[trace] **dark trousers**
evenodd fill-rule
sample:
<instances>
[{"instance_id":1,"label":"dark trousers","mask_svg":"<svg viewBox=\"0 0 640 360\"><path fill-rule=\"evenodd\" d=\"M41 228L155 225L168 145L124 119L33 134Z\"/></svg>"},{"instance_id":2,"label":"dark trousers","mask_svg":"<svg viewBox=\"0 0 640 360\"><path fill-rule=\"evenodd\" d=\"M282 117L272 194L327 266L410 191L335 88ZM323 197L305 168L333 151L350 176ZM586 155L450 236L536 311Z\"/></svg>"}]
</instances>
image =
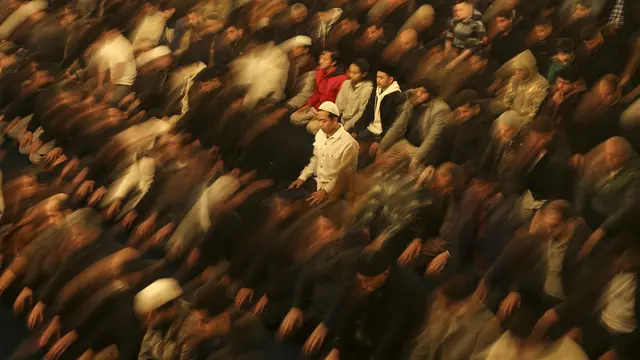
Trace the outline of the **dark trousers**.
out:
<instances>
[{"instance_id":1,"label":"dark trousers","mask_svg":"<svg viewBox=\"0 0 640 360\"><path fill-rule=\"evenodd\" d=\"M316 179L312 178L307 180L298 188L288 189L288 183L284 188L278 195L284 199L291 201L295 201L308 198L311 194L317 191L317 184Z\"/></svg>"},{"instance_id":2,"label":"dark trousers","mask_svg":"<svg viewBox=\"0 0 640 360\"><path fill-rule=\"evenodd\" d=\"M375 158L370 155L369 152L371 145L375 142L379 142L382 140L379 136L372 133L366 129L358 133L357 138L360 148L358 159L358 169L361 169L371 164Z\"/></svg>"},{"instance_id":3,"label":"dark trousers","mask_svg":"<svg viewBox=\"0 0 640 360\"><path fill-rule=\"evenodd\" d=\"M629 334L617 334L613 333L602 324L599 318L593 318L588 324L583 327L583 337L582 346L590 359L597 359L609 350L616 349L619 360L628 360L637 359L640 349L638 342L630 342L628 338L635 335L633 333ZM625 345L619 346L621 344Z\"/></svg>"}]
</instances>

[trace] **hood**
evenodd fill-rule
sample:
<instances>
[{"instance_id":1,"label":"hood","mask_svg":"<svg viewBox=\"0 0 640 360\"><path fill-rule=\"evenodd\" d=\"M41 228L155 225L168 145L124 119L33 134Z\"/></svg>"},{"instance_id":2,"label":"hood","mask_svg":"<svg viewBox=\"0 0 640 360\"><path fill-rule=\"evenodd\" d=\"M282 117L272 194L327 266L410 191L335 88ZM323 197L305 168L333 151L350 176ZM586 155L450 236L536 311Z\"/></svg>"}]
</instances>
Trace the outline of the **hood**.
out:
<instances>
[{"instance_id":1,"label":"hood","mask_svg":"<svg viewBox=\"0 0 640 360\"><path fill-rule=\"evenodd\" d=\"M326 76L327 78L344 75L346 74L346 71L344 67L340 65L337 65L334 71L330 73L326 74Z\"/></svg>"},{"instance_id":2,"label":"hood","mask_svg":"<svg viewBox=\"0 0 640 360\"><path fill-rule=\"evenodd\" d=\"M527 68L525 69L529 70L530 77L534 75L538 72L536 64L536 60L534 55L530 50L526 50L515 57L511 61L514 72L518 69L522 69Z\"/></svg>"},{"instance_id":3,"label":"hood","mask_svg":"<svg viewBox=\"0 0 640 360\"><path fill-rule=\"evenodd\" d=\"M401 90L397 81L394 81L387 89L379 94L380 100L385 96L394 92L400 92Z\"/></svg>"}]
</instances>

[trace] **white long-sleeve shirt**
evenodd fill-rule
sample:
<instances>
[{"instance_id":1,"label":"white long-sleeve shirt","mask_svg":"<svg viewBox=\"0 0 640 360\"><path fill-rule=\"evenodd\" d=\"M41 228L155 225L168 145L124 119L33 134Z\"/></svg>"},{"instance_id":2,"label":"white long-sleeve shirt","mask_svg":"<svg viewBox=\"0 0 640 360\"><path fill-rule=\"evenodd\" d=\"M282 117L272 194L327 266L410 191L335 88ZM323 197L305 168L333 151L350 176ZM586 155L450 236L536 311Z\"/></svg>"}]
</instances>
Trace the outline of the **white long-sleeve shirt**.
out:
<instances>
[{"instance_id":1,"label":"white long-sleeve shirt","mask_svg":"<svg viewBox=\"0 0 640 360\"><path fill-rule=\"evenodd\" d=\"M253 107L260 101L268 98L278 101L284 98L284 93L287 81L289 66L289 61L286 54L278 47L271 44L267 44L263 48L254 51L234 61L232 66L234 74L235 84L238 86L248 86L248 91L244 100L244 106Z\"/></svg>"},{"instance_id":2,"label":"white long-sleeve shirt","mask_svg":"<svg viewBox=\"0 0 640 360\"><path fill-rule=\"evenodd\" d=\"M300 174L299 179L305 181L314 176L317 183L317 191L324 190L329 193L332 190L339 175L342 170L355 171L357 167L357 162L359 147L358 142L341 126L333 135L329 136L322 131L318 131L315 138L313 155L309 163Z\"/></svg>"}]
</instances>

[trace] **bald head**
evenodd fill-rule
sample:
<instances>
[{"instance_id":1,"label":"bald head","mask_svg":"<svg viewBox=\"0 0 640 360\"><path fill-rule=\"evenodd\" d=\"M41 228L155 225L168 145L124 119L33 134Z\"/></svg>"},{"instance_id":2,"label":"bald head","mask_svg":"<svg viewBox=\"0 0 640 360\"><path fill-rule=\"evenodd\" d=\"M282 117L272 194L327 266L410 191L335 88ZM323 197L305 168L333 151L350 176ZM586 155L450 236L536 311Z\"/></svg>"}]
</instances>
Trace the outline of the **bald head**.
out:
<instances>
[{"instance_id":1,"label":"bald head","mask_svg":"<svg viewBox=\"0 0 640 360\"><path fill-rule=\"evenodd\" d=\"M614 137L605 141L603 151L603 153L605 164L609 170L613 171L619 169L631 156L633 152L631 144L625 139L621 137Z\"/></svg>"},{"instance_id":2,"label":"bald head","mask_svg":"<svg viewBox=\"0 0 640 360\"><path fill-rule=\"evenodd\" d=\"M397 40L400 47L402 51L406 51L410 50L416 46L418 41L418 36L417 32L413 29L408 29L401 32L398 36Z\"/></svg>"},{"instance_id":3,"label":"bald head","mask_svg":"<svg viewBox=\"0 0 640 360\"><path fill-rule=\"evenodd\" d=\"M611 105L615 103L619 100L621 95L620 78L615 75L610 74L606 75L599 80L594 87L594 91L596 91L600 99L605 106Z\"/></svg>"}]
</instances>

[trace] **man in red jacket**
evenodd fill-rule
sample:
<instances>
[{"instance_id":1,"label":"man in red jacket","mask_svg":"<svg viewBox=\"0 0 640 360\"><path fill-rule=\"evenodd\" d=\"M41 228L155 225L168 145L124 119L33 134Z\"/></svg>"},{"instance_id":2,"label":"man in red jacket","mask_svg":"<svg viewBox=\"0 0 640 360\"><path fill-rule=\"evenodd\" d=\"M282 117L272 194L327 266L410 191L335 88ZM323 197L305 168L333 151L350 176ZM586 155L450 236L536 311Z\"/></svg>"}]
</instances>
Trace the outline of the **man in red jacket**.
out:
<instances>
[{"instance_id":1,"label":"man in red jacket","mask_svg":"<svg viewBox=\"0 0 640 360\"><path fill-rule=\"evenodd\" d=\"M316 117L318 107L326 101L335 102L338 93L343 82L348 78L343 69L337 66L337 62L339 54L338 51L325 49L322 53L319 59L319 65L315 75L315 90L312 96L307 100L303 106L291 115L291 123L298 126L305 126ZM319 130L319 125L307 127L307 129L314 134Z\"/></svg>"}]
</instances>

